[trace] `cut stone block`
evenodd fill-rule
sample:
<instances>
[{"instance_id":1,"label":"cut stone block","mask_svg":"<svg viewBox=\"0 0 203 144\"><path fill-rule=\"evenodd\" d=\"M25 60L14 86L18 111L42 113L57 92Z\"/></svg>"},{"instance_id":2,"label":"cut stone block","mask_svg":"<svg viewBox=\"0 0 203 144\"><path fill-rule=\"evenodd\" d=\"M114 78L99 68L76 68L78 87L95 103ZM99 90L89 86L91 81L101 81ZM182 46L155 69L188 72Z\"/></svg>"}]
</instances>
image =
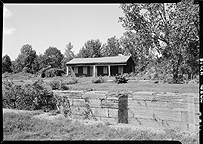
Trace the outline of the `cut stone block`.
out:
<instances>
[{"instance_id":1,"label":"cut stone block","mask_svg":"<svg viewBox=\"0 0 203 144\"><path fill-rule=\"evenodd\" d=\"M71 113L75 115L85 115L86 111L87 113L87 108L85 107L71 107Z\"/></svg>"},{"instance_id":2,"label":"cut stone block","mask_svg":"<svg viewBox=\"0 0 203 144\"><path fill-rule=\"evenodd\" d=\"M118 118L118 109L108 109L108 117Z\"/></svg>"},{"instance_id":3,"label":"cut stone block","mask_svg":"<svg viewBox=\"0 0 203 144\"><path fill-rule=\"evenodd\" d=\"M98 99L106 98L106 94L109 92L105 91L89 91L91 92L87 92L81 97L85 98Z\"/></svg>"},{"instance_id":4,"label":"cut stone block","mask_svg":"<svg viewBox=\"0 0 203 144\"><path fill-rule=\"evenodd\" d=\"M128 122L130 123L128 124L133 124L134 125L147 127L156 128L160 128L160 124L154 120L152 119L147 119L136 117L132 118L129 118Z\"/></svg>"},{"instance_id":5,"label":"cut stone block","mask_svg":"<svg viewBox=\"0 0 203 144\"><path fill-rule=\"evenodd\" d=\"M100 120L106 122L113 124L117 124L118 122L118 118L109 118L101 117Z\"/></svg>"},{"instance_id":6,"label":"cut stone block","mask_svg":"<svg viewBox=\"0 0 203 144\"><path fill-rule=\"evenodd\" d=\"M73 106L74 106L77 107L75 106L80 107L85 107L86 105L85 99L73 99Z\"/></svg>"},{"instance_id":7,"label":"cut stone block","mask_svg":"<svg viewBox=\"0 0 203 144\"><path fill-rule=\"evenodd\" d=\"M82 95L85 93L82 91L53 91L54 94L60 96L64 96L70 98L82 98Z\"/></svg>"},{"instance_id":8,"label":"cut stone block","mask_svg":"<svg viewBox=\"0 0 203 144\"><path fill-rule=\"evenodd\" d=\"M89 99L89 103L90 107L102 108L101 107L101 100L97 99Z\"/></svg>"},{"instance_id":9,"label":"cut stone block","mask_svg":"<svg viewBox=\"0 0 203 144\"><path fill-rule=\"evenodd\" d=\"M140 110L140 108L145 109L151 109L155 110L155 109L159 110L163 109L161 110L170 110L175 111L173 110L179 111L183 111L187 110L188 105L186 104L188 103L178 102L159 102L161 101L153 102L149 101L137 100L129 100L128 104L128 108L132 108L135 109L139 108Z\"/></svg>"},{"instance_id":10,"label":"cut stone block","mask_svg":"<svg viewBox=\"0 0 203 144\"><path fill-rule=\"evenodd\" d=\"M115 99L102 99L101 102L101 107L104 108L113 108L118 109L119 105L118 98L117 100Z\"/></svg>"},{"instance_id":11,"label":"cut stone block","mask_svg":"<svg viewBox=\"0 0 203 144\"><path fill-rule=\"evenodd\" d=\"M108 108L91 108L94 115L97 117L99 116L100 117L108 117Z\"/></svg>"},{"instance_id":12,"label":"cut stone block","mask_svg":"<svg viewBox=\"0 0 203 144\"><path fill-rule=\"evenodd\" d=\"M181 112L179 111L171 111L163 110L165 111L159 110L154 110L154 115L161 119L162 120L176 121L181 122Z\"/></svg>"},{"instance_id":13,"label":"cut stone block","mask_svg":"<svg viewBox=\"0 0 203 144\"><path fill-rule=\"evenodd\" d=\"M153 119L153 110L143 109L128 109L128 113L134 117L145 118L149 119Z\"/></svg>"}]
</instances>

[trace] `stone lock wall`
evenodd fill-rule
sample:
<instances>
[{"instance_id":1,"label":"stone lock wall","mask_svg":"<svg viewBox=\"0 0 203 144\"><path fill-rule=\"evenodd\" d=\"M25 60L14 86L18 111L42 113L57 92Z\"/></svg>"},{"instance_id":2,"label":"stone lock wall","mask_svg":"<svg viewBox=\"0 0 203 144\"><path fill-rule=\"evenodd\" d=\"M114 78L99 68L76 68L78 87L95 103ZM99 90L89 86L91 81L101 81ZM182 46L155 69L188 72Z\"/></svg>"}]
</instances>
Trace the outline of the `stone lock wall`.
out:
<instances>
[{"instance_id":1,"label":"stone lock wall","mask_svg":"<svg viewBox=\"0 0 203 144\"><path fill-rule=\"evenodd\" d=\"M135 92L128 95L128 122L137 125L158 128L166 128L168 129L173 128L177 128L182 131L189 131L198 132L199 130L199 121L200 123L199 115L200 117L199 108L199 98L198 93L169 93L164 92L160 93L152 92Z\"/></svg>"},{"instance_id":2,"label":"stone lock wall","mask_svg":"<svg viewBox=\"0 0 203 144\"><path fill-rule=\"evenodd\" d=\"M147 127L160 128L177 128L183 131L189 131L198 132L199 128L199 103L198 94L194 93L181 94L179 93L172 93L140 92L118 92L96 91L53 91L57 99L58 103L58 109L63 113L73 118L88 119L101 120L106 122L115 123L123 123L130 124Z\"/></svg>"},{"instance_id":3,"label":"stone lock wall","mask_svg":"<svg viewBox=\"0 0 203 144\"><path fill-rule=\"evenodd\" d=\"M126 123L128 122L127 117L127 94L124 95L119 93L114 92L98 91L91 91L87 92L81 91L53 91L55 96L57 100L58 109L63 113L73 118L89 119L100 120L107 122L114 123L118 123L118 122L122 123Z\"/></svg>"}]
</instances>

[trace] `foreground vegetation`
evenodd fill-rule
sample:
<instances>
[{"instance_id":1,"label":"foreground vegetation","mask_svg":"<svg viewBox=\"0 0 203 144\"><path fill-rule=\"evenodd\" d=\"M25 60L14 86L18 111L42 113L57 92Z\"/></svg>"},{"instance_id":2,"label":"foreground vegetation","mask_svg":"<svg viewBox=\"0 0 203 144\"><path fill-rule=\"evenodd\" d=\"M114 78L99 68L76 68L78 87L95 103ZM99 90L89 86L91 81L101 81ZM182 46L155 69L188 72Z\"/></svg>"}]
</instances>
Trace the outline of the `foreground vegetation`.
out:
<instances>
[{"instance_id":1,"label":"foreground vegetation","mask_svg":"<svg viewBox=\"0 0 203 144\"><path fill-rule=\"evenodd\" d=\"M12 81L7 80L2 82L2 86L3 88L2 93L3 99L3 107L6 108L20 109L27 110L46 109L51 109L49 110L55 109L56 101L54 98L52 91L45 87L44 84L43 80L38 80L31 84L19 85L14 84Z\"/></svg>"},{"instance_id":2,"label":"foreground vegetation","mask_svg":"<svg viewBox=\"0 0 203 144\"><path fill-rule=\"evenodd\" d=\"M62 118L53 120L38 119L33 117L37 113L21 113L17 114L13 113L4 113L3 120L3 139L6 140L170 140L179 141L185 144L197 144L199 139L197 135L192 135L184 133L180 133L174 130L166 130L162 133L156 133L151 131L141 130L134 130L127 128L116 128L111 126L107 123L97 123L86 125L80 121L74 121L70 119L66 118Z\"/></svg>"}]
</instances>

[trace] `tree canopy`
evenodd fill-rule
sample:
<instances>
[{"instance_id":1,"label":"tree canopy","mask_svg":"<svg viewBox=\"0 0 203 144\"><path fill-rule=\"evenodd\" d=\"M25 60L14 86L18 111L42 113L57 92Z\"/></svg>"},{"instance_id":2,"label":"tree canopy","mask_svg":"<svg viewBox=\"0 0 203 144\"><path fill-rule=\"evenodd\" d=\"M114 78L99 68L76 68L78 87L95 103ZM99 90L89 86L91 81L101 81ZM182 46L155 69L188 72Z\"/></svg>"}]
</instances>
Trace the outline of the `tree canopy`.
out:
<instances>
[{"instance_id":1,"label":"tree canopy","mask_svg":"<svg viewBox=\"0 0 203 144\"><path fill-rule=\"evenodd\" d=\"M131 31L126 31L120 39L120 43L125 55L131 55L131 56L135 63L137 68L135 69L138 71L143 71L148 62L149 54L150 54L148 48L147 48L142 45L143 41L142 40L138 34Z\"/></svg>"},{"instance_id":2,"label":"tree canopy","mask_svg":"<svg viewBox=\"0 0 203 144\"><path fill-rule=\"evenodd\" d=\"M2 73L7 72L12 72L11 67L12 63L10 57L8 55L4 55L6 56L3 56L2 61Z\"/></svg>"},{"instance_id":3,"label":"tree canopy","mask_svg":"<svg viewBox=\"0 0 203 144\"><path fill-rule=\"evenodd\" d=\"M116 36L112 37L107 39L107 42L104 46L103 44L102 51L102 55L105 56L118 56L118 54L123 54L124 52L123 50L120 46L119 39L116 38Z\"/></svg>"},{"instance_id":4,"label":"tree canopy","mask_svg":"<svg viewBox=\"0 0 203 144\"><path fill-rule=\"evenodd\" d=\"M75 57L73 50L73 46L70 41L66 46L64 54L64 59L65 57L67 61L69 61Z\"/></svg>"},{"instance_id":5,"label":"tree canopy","mask_svg":"<svg viewBox=\"0 0 203 144\"><path fill-rule=\"evenodd\" d=\"M78 52L77 57L84 58L92 57L90 58L99 57L103 56L101 54L101 48L102 44L99 39L93 40L91 39L90 41L89 39L79 51L79 54Z\"/></svg>"},{"instance_id":6,"label":"tree canopy","mask_svg":"<svg viewBox=\"0 0 203 144\"><path fill-rule=\"evenodd\" d=\"M43 56L45 61L45 65L50 65L54 68L61 68L62 64L61 61L62 63L63 58L63 54L61 54L60 50L59 50L55 47L50 46L49 48L45 50L45 52Z\"/></svg>"},{"instance_id":7,"label":"tree canopy","mask_svg":"<svg viewBox=\"0 0 203 144\"><path fill-rule=\"evenodd\" d=\"M24 45L23 45L20 51L20 53L15 61L14 60L13 66L13 70L16 72L21 72L23 69L24 68L26 67L27 72L33 72L34 68L33 69L34 65L34 62L37 56L36 51L32 49L32 46L28 44Z\"/></svg>"},{"instance_id":8,"label":"tree canopy","mask_svg":"<svg viewBox=\"0 0 203 144\"><path fill-rule=\"evenodd\" d=\"M66 63L71 60L75 57L75 55L73 51L73 46L70 41L66 46L64 54L64 57L62 61L62 67L65 72L66 68Z\"/></svg>"},{"instance_id":9,"label":"tree canopy","mask_svg":"<svg viewBox=\"0 0 203 144\"><path fill-rule=\"evenodd\" d=\"M193 1L188 0L184 0L176 4L176 3L163 4L165 3L148 3L140 4L136 3L132 4L122 4L121 7L125 15L125 16L119 18L122 23L124 28L133 31L138 34L143 42L143 48L147 48L156 49L162 56L162 61L166 61L169 63L165 66L172 70L169 72L173 74L173 79L175 83L178 81L178 76L181 72L181 65L185 64L186 65L191 68L191 61L188 61L188 59L196 59L195 55L191 53L190 48L191 50L191 44L197 53L199 50L198 42L199 40L199 9L198 5L193 4Z\"/></svg>"}]
</instances>

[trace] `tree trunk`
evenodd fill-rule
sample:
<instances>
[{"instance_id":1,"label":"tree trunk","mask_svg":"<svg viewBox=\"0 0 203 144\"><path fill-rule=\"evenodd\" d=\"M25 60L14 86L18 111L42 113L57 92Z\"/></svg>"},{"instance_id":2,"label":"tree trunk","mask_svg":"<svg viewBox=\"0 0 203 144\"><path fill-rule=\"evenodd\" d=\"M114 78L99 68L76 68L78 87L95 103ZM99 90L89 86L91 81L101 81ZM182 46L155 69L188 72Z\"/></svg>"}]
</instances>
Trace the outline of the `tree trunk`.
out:
<instances>
[{"instance_id":1,"label":"tree trunk","mask_svg":"<svg viewBox=\"0 0 203 144\"><path fill-rule=\"evenodd\" d=\"M178 75L179 73L179 69L182 59L182 58L181 54L177 54L177 63L174 63L173 68L173 83L178 83L179 79Z\"/></svg>"},{"instance_id":2,"label":"tree trunk","mask_svg":"<svg viewBox=\"0 0 203 144\"><path fill-rule=\"evenodd\" d=\"M190 73L188 73L188 80L192 80L191 79L192 74Z\"/></svg>"},{"instance_id":3,"label":"tree trunk","mask_svg":"<svg viewBox=\"0 0 203 144\"><path fill-rule=\"evenodd\" d=\"M177 67L173 69L173 83L178 83L178 68Z\"/></svg>"}]
</instances>

